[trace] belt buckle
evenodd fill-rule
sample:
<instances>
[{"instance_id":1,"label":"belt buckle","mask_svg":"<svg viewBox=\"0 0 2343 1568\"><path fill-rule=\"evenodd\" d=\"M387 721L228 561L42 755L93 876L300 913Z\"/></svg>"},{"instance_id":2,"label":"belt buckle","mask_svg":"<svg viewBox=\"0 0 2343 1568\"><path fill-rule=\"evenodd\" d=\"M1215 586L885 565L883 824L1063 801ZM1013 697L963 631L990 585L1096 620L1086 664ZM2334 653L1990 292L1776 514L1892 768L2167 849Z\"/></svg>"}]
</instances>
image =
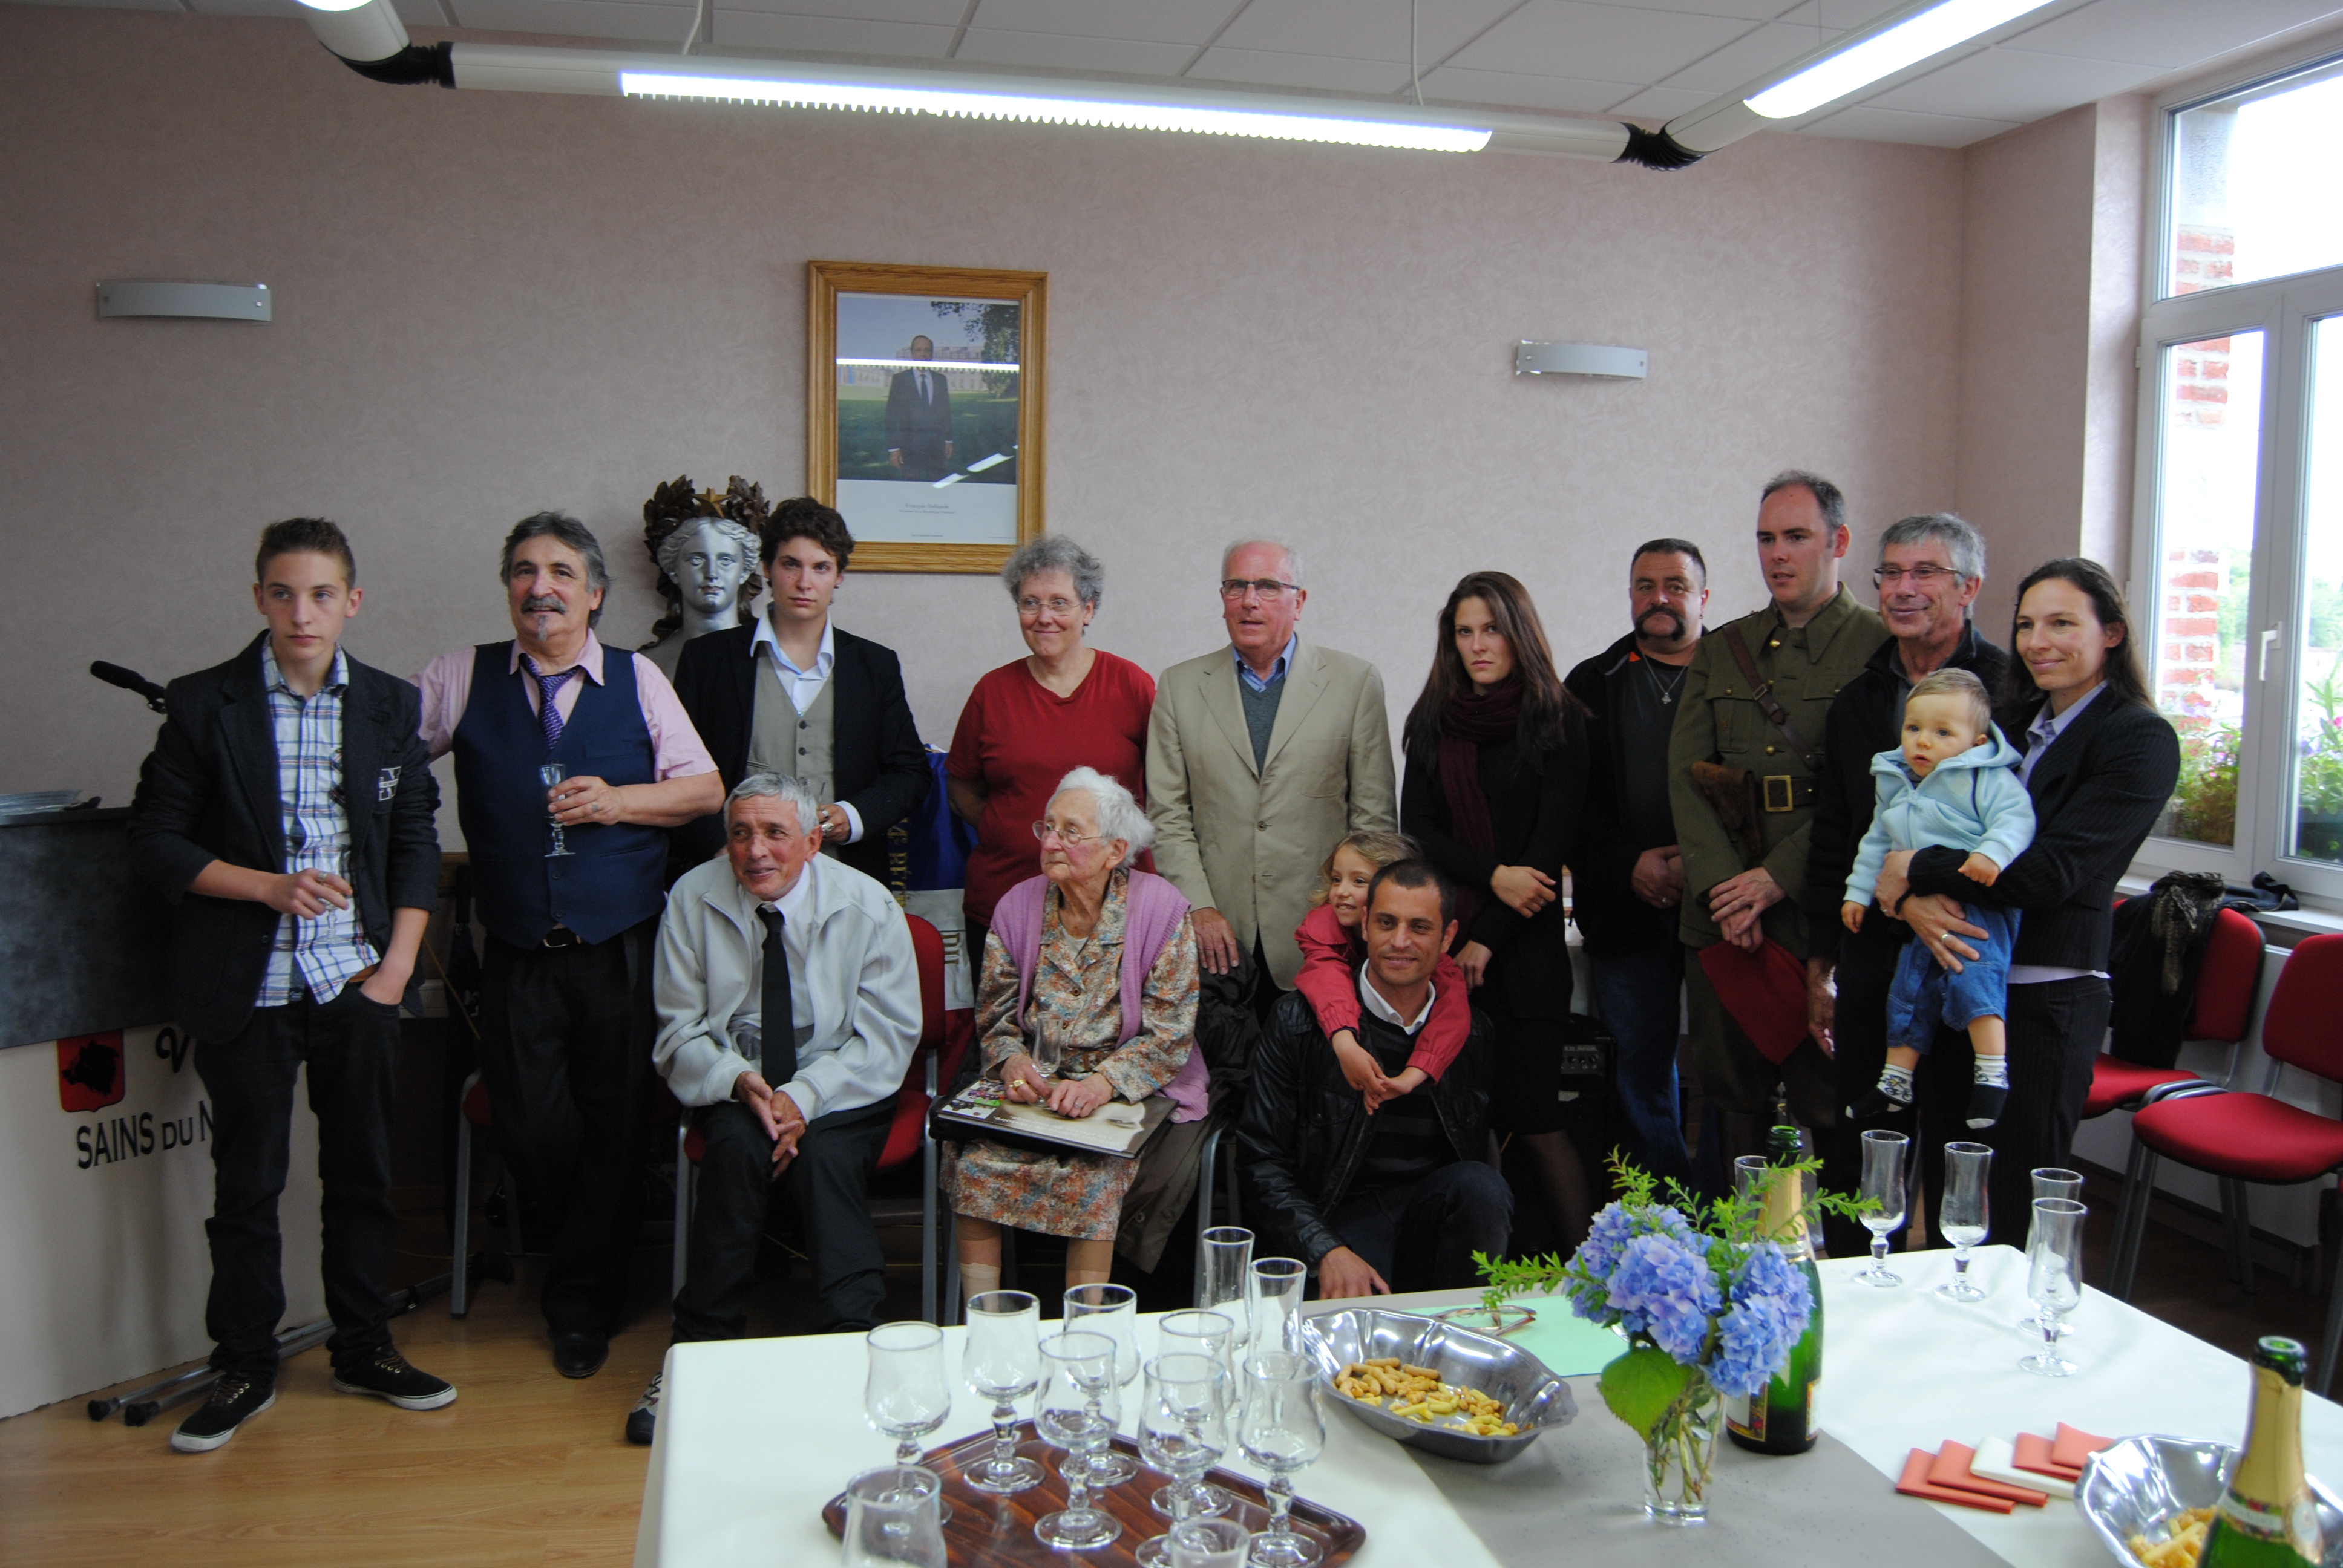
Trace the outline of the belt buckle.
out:
<instances>
[{"instance_id":1,"label":"belt buckle","mask_svg":"<svg viewBox=\"0 0 2343 1568\"><path fill-rule=\"evenodd\" d=\"M1761 777L1764 809L1769 813L1786 813L1795 810L1793 784L1795 776L1785 774ZM1779 799L1776 801L1777 785Z\"/></svg>"},{"instance_id":2,"label":"belt buckle","mask_svg":"<svg viewBox=\"0 0 2343 1568\"><path fill-rule=\"evenodd\" d=\"M541 939L541 947L548 950L558 950L583 945L583 939L567 927L555 927Z\"/></svg>"}]
</instances>

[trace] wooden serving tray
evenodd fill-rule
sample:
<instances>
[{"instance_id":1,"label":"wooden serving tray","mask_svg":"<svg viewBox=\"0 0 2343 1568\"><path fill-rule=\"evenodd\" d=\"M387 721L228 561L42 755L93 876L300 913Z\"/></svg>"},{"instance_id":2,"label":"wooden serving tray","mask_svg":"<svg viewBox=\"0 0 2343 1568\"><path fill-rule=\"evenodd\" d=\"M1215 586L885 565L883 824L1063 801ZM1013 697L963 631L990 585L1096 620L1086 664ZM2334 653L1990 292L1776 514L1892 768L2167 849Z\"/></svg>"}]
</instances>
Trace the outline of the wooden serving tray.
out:
<instances>
[{"instance_id":1,"label":"wooden serving tray","mask_svg":"<svg viewBox=\"0 0 2343 1568\"><path fill-rule=\"evenodd\" d=\"M1043 1545L1033 1534L1034 1521L1066 1505L1067 1489L1059 1468L1065 1452L1038 1439L1030 1422L1018 1426L1019 1452L1042 1463L1045 1479L1029 1491L1004 1496L981 1492L966 1483L964 1469L990 1456L994 1440L990 1431L926 1454L921 1462L940 1475L953 1514L942 1529L952 1568L1029 1568L1033 1565L1135 1568L1138 1545L1168 1531L1171 1523L1151 1507L1151 1494L1171 1478L1145 1466L1132 1482L1091 1493L1094 1503L1122 1523L1124 1532L1114 1543L1089 1553L1062 1552ZM1323 1568L1340 1568L1366 1541L1366 1531L1356 1522L1297 1496L1290 1513L1296 1530L1315 1538L1324 1549ZM1266 1528L1270 1513L1262 1488L1250 1480L1216 1468L1205 1478L1230 1493L1235 1503L1226 1516L1256 1532ZM823 1507L823 1520L833 1535L842 1537L847 1510L842 1493ZM1133 1442L1118 1434L1111 1443L1115 1451L1138 1458Z\"/></svg>"}]
</instances>

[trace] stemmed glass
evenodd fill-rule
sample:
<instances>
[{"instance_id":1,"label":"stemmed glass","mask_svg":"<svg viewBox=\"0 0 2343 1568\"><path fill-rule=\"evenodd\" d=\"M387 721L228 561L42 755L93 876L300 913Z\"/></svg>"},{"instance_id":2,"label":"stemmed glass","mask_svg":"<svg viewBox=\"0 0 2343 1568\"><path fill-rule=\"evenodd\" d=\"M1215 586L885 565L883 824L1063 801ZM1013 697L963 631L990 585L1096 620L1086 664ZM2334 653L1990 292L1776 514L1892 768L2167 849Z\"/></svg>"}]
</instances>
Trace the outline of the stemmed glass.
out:
<instances>
[{"instance_id":1,"label":"stemmed glass","mask_svg":"<svg viewBox=\"0 0 2343 1568\"><path fill-rule=\"evenodd\" d=\"M1041 1341L1042 1381L1036 1401L1036 1429L1045 1441L1067 1452L1060 1471L1067 1484L1067 1507L1040 1518L1032 1527L1036 1539L1054 1549L1086 1551L1110 1544L1122 1534L1122 1524L1090 1503L1091 1455L1111 1442L1119 1420L1119 1386L1115 1380L1115 1344L1106 1334L1069 1331Z\"/></svg>"},{"instance_id":2,"label":"stemmed glass","mask_svg":"<svg viewBox=\"0 0 2343 1568\"><path fill-rule=\"evenodd\" d=\"M1242 1333L1250 1329L1249 1290L1254 1236L1251 1231L1231 1225L1206 1230L1202 1236L1202 1282L1197 1304L1202 1310L1225 1312Z\"/></svg>"},{"instance_id":3,"label":"stemmed glass","mask_svg":"<svg viewBox=\"0 0 2343 1568\"><path fill-rule=\"evenodd\" d=\"M1040 1463L1017 1452L1015 1402L1033 1392L1042 1373L1039 1345L1039 1305L1037 1298L1025 1292L996 1291L974 1295L967 1304L967 1335L963 1349L962 1377L973 1392L993 1402L994 1451L990 1457L965 1472L969 1485L998 1495L1019 1493L1039 1484L1044 1476Z\"/></svg>"},{"instance_id":4,"label":"stemmed glass","mask_svg":"<svg viewBox=\"0 0 2343 1568\"><path fill-rule=\"evenodd\" d=\"M1306 1291L1307 1266L1298 1259L1272 1258L1256 1261L1252 1266L1252 1310L1250 1342L1254 1352L1300 1350L1295 1338L1300 1309Z\"/></svg>"},{"instance_id":5,"label":"stemmed glass","mask_svg":"<svg viewBox=\"0 0 2343 1568\"><path fill-rule=\"evenodd\" d=\"M1899 1288L1904 1281L1885 1267L1889 1235L1906 1222L1906 1172L1909 1139L1902 1132L1874 1129L1862 1133L1862 1165L1859 1196L1869 1202L1860 1219L1872 1234L1870 1266L1852 1278L1875 1288Z\"/></svg>"},{"instance_id":6,"label":"stemmed glass","mask_svg":"<svg viewBox=\"0 0 2343 1568\"><path fill-rule=\"evenodd\" d=\"M1939 1234L1955 1248L1955 1277L1936 1289L1936 1294L1956 1302L1973 1302L1984 1300L1986 1293L1967 1277L1970 1250L1984 1240L1989 1230L1987 1183L1993 1151L1982 1143L1955 1141L1945 1145L1945 1188L1939 1212Z\"/></svg>"},{"instance_id":7,"label":"stemmed glass","mask_svg":"<svg viewBox=\"0 0 2343 1568\"><path fill-rule=\"evenodd\" d=\"M940 1479L926 1469L888 1467L857 1476L847 1487L848 1515L843 1534L843 1563L850 1568L880 1568L883 1565L915 1564L920 1568L946 1568L948 1557L941 1533Z\"/></svg>"},{"instance_id":8,"label":"stemmed glass","mask_svg":"<svg viewBox=\"0 0 2343 1568\"><path fill-rule=\"evenodd\" d=\"M1159 1322L1159 1355L1187 1353L1208 1357L1229 1379L1232 1404L1239 1397L1234 1322L1225 1312L1183 1311L1165 1314ZM1233 1503L1231 1495L1223 1489L1202 1481L1176 1483L1158 1489L1150 1499L1154 1512L1172 1517L1215 1517L1226 1513Z\"/></svg>"},{"instance_id":9,"label":"stemmed glass","mask_svg":"<svg viewBox=\"0 0 2343 1568\"><path fill-rule=\"evenodd\" d=\"M547 762L538 769L538 778L548 792L548 818L551 823L552 848L548 850L547 859L575 854L567 849L564 835L564 828L555 812L549 792L566 779L566 766L558 762Z\"/></svg>"},{"instance_id":10,"label":"stemmed glass","mask_svg":"<svg viewBox=\"0 0 2343 1568\"><path fill-rule=\"evenodd\" d=\"M865 1392L865 1418L874 1429L897 1440L895 1464L901 1470L920 1467L922 1455L919 1440L940 1427L950 1413L952 1395L943 1362L941 1329L924 1322L910 1321L881 1324L867 1334L868 1368ZM950 1518L949 1505L940 1503L942 1518Z\"/></svg>"},{"instance_id":11,"label":"stemmed glass","mask_svg":"<svg viewBox=\"0 0 2343 1568\"><path fill-rule=\"evenodd\" d=\"M1136 1424L1140 1451L1151 1466L1172 1477L1172 1530L1192 1518L1192 1489L1228 1447L1231 1385L1224 1369L1209 1356L1184 1352L1161 1355L1147 1364L1142 1399ZM1145 1568L1164 1568L1171 1559L1169 1533L1141 1543L1135 1556Z\"/></svg>"},{"instance_id":12,"label":"stemmed glass","mask_svg":"<svg viewBox=\"0 0 2343 1568\"><path fill-rule=\"evenodd\" d=\"M1032 1036L1029 1055L1036 1069L1046 1078L1057 1078L1062 1062L1062 1040L1049 1029L1044 1010L1036 1010L1032 1018Z\"/></svg>"},{"instance_id":13,"label":"stemmed glass","mask_svg":"<svg viewBox=\"0 0 2343 1568\"><path fill-rule=\"evenodd\" d=\"M2043 1167L2030 1171L2033 1200L2057 1198L2081 1201L2085 1179L2081 1172L2061 1168ZM2029 1332L2038 1331L2037 1313L2027 1312L2016 1320L2018 1326ZM2058 1335L2062 1338L2076 1332L2075 1328L2061 1322L2058 1325ZM2028 1252L2030 1257L2032 1241L2029 1229Z\"/></svg>"},{"instance_id":14,"label":"stemmed glass","mask_svg":"<svg viewBox=\"0 0 2343 1568\"><path fill-rule=\"evenodd\" d=\"M1114 1342L1116 1349L1115 1380L1119 1387L1128 1388L1142 1370L1136 1338L1136 1293L1130 1286L1099 1283L1069 1287L1063 1294L1062 1318L1066 1329L1103 1333ZM1138 1477L1141 1467L1135 1460L1111 1448L1095 1454L1091 1473L1091 1484L1101 1487L1123 1484Z\"/></svg>"},{"instance_id":15,"label":"stemmed glass","mask_svg":"<svg viewBox=\"0 0 2343 1568\"><path fill-rule=\"evenodd\" d=\"M1250 1562L1261 1568L1306 1568L1322 1559L1322 1547L1312 1536L1294 1531L1290 1513L1293 1496L1292 1474L1314 1462L1323 1450L1324 1426L1319 1402L1316 1365L1306 1356L1286 1352L1267 1352L1252 1357L1246 1365L1244 1402L1237 1436L1246 1458L1272 1475L1267 1490L1272 1513L1267 1529L1254 1536Z\"/></svg>"},{"instance_id":16,"label":"stemmed glass","mask_svg":"<svg viewBox=\"0 0 2343 1568\"><path fill-rule=\"evenodd\" d=\"M2047 1377L2071 1376L2077 1371L2076 1364L2056 1354L2061 1318L2079 1303L2081 1292L2082 1228L2087 1208L2077 1201L2060 1198L2037 1198L2034 1202L2028 1249L2028 1294L2038 1309L2036 1325L2044 1340L2039 1352L2018 1362L2023 1369Z\"/></svg>"}]
</instances>

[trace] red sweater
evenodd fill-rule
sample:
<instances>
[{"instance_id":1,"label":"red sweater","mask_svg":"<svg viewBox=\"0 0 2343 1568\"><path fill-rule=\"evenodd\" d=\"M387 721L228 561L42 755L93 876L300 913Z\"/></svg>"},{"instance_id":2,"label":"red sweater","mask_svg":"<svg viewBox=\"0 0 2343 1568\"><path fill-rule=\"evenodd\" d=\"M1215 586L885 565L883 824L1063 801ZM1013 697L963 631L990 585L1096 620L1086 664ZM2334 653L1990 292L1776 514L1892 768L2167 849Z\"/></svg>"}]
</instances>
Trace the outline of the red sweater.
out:
<instances>
[{"instance_id":1,"label":"red sweater","mask_svg":"<svg viewBox=\"0 0 2343 1568\"><path fill-rule=\"evenodd\" d=\"M1311 1004L1321 1028L1330 1038L1342 1029L1358 1030L1362 1007L1357 991L1357 970L1364 956L1353 932L1342 927L1332 908L1322 904L1307 915L1294 934L1303 960L1295 985ZM1429 1017L1416 1037L1408 1064L1437 1082L1470 1038L1471 1015L1465 979L1452 957L1443 954L1433 975L1435 995Z\"/></svg>"}]
</instances>

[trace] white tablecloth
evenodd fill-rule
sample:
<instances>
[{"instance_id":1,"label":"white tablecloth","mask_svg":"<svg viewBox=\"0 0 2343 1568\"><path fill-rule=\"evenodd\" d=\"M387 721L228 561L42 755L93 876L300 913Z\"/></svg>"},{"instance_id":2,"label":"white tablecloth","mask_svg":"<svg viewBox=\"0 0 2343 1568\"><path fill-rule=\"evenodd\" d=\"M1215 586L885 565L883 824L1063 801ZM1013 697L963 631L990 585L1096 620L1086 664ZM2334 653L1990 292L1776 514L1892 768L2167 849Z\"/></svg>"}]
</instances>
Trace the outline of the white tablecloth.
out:
<instances>
[{"instance_id":1,"label":"white tablecloth","mask_svg":"<svg viewBox=\"0 0 2343 1568\"><path fill-rule=\"evenodd\" d=\"M2026 1309L2024 1259L2014 1248L1980 1248L1970 1270L1990 1294L1983 1303L1960 1307L1932 1293L1952 1271L1949 1251L1896 1255L1905 1288L1883 1292L1847 1282L1861 1260L1824 1262L1826 1333L1821 1422L1877 1469L1889 1487L1909 1450L2070 1424L2112 1437L2153 1432L2238 1442L2248 1400L2245 1362L2095 1291L2087 1291L2064 1348L2083 1371L2068 1380L2040 1380L2016 1366L2031 1346L2015 1320ZM769 1568L833 1561L837 1551L819 1512L855 1473L889 1462L893 1445L860 1421L864 1358L859 1336L820 1336L685 1345L672 1350L637 1541L638 1568ZM1499 1568L1403 1449L1330 1412L1324 1456L1297 1479L1302 1493L1365 1523L1370 1536L1355 1568ZM2022 1568L2099 1568L2109 1560L2068 1504L2000 1515L1931 1503L1996 1553ZM2312 1397L2304 1405L2306 1458L2313 1475L2343 1479L2343 1407ZM930 1447L988 1429L988 1408L964 1391ZM1453 1304L1470 1292L1392 1299L1387 1305ZM947 1330L946 1358L956 1375L961 1331ZM1590 1397L1580 1422L1613 1419ZM1141 1327L1141 1349L1152 1353L1152 1320ZM1569 1428L1541 1441L1570 1442Z\"/></svg>"}]
</instances>

